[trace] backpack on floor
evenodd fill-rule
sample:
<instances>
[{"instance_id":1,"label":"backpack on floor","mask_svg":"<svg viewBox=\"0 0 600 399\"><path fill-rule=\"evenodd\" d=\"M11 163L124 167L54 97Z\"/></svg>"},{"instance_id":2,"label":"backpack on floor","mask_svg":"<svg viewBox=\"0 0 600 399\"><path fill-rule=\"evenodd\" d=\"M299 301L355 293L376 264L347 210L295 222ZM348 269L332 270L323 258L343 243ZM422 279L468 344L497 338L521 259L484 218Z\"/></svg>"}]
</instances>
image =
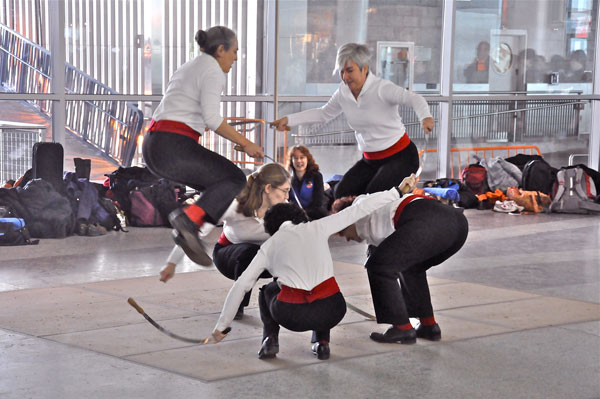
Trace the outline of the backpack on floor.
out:
<instances>
[{"instance_id":1,"label":"backpack on floor","mask_svg":"<svg viewBox=\"0 0 600 399\"><path fill-rule=\"evenodd\" d=\"M533 160L524 165L521 182L521 187L527 191L539 191L548 195L552 192L553 186L556 179L557 169L552 167L543 159Z\"/></svg>"},{"instance_id":2,"label":"backpack on floor","mask_svg":"<svg viewBox=\"0 0 600 399\"><path fill-rule=\"evenodd\" d=\"M153 226L169 226L168 217L169 213L178 208L178 194L179 188L168 181L164 179L159 179L156 183L149 186L141 187L137 187L130 191L129 195L131 204L130 215L130 221L131 225L140 227Z\"/></svg>"},{"instance_id":3,"label":"backpack on floor","mask_svg":"<svg viewBox=\"0 0 600 399\"><path fill-rule=\"evenodd\" d=\"M130 191L136 188L148 186L156 183L159 178L151 173L148 168L134 166L125 168L121 167L109 174L105 175L107 178L105 184L108 189L106 196L116 202L121 210L123 210L127 218L131 218L130 212L131 210Z\"/></svg>"},{"instance_id":4,"label":"backpack on floor","mask_svg":"<svg viewBox=\"0 0 600 399\"><path fill-rule=\"evenodd\" d=\"M8 217L10 218L0 218L0 246L32 245L40 243L39 240L31 240L31 237L25 225L25 219Z\"/></svg>"},{"instance_id":5,"label":"backpack on floor","mask_svg":"<svg viewBox=\"0 0 600 399\"><path fill-rule=\"evenodd\" d=\"M471 164L464 168L461 174L461 179L464 184L476 195L484 194L485 192L490 191L487 181L487 173L486 168L477 163L478 164Z\"/></svg>"},{"instance_id":6,"label":"backpack on floor","mask_svg":"<svg viewBox=\"0 0 600 399\"><path fill-rule=\"evenodd\" d=\"M142 227L163 226L168 224L149 198L148 187L144 187L142 188L136 188L130 192L130 200L131 204L129 221L132 226Z\"/></svg>"},{"instance_id":7,"label":"backpack on floor","mask_svg":"<svg viewBox=\"0 0 600 399\"><path fill-rule=\"evenodd\" d=\"M598 194L594 181L581 167L572 167L570 168L561 168L557 173L557 178L552 202L549 209L553 212L566 213L579 213L584 214L596 212L600 212L600 204L594 202Z\"/></svg>"},{"instance_id":8,"label":"backpack on floor","mask_svg":"<svg viewBox=\"0 0 600 399\"><path fill-rule=\"evenodd\" d=\"M542 156L539 155L527 154L520 153L513 156L505 158L505 160L513 164L518 167L522 172L526 164L533 160L544 160Z\"/></svg>"},{"instance_id":9,"label":"backpack on floor","mask_svg":"<svg viewBox=\"0 0 600 399\"><path fill-rule=\"evenodd\" d=\"M480 164L485 167L487 174L487 181L490 191L499 190L505 192L508 188L517 186L521 183L522 177L522 172L517 166L500 157L495 157L493 158L485 158L481 160Z\"/></svg>"}]
</instances>

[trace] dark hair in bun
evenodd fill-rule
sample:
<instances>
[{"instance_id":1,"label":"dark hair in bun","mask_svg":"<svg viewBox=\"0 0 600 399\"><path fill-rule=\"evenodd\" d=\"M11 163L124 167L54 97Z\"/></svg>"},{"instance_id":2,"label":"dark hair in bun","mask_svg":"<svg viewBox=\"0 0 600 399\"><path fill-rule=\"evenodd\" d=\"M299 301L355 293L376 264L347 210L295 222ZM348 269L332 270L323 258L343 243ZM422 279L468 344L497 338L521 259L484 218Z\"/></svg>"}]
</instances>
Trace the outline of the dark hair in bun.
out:
<instances>
[{"instance_id":1,"label":"dark hair in bun","mask_svg":"<svg viewBox=\"0 0 600 399\"><path fill-rule=\"evenodd\" d=\"M196 31L195 40L200 47L202 51L213 56L214 57L219 46L222 45L227 52L233 45L236 37L235 31L223 26L215 26L206 31L200 30Z\"/></svg>"}]
</instances>

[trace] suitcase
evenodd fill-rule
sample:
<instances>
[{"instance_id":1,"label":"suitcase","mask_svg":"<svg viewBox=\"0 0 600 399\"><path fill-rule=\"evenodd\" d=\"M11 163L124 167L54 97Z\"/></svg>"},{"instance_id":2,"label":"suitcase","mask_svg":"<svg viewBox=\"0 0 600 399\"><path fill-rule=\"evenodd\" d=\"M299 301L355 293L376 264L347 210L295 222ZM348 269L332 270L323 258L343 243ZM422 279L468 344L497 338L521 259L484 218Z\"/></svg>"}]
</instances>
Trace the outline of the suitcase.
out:
<instances>
[{"instance_id":1,"label":"suitcase","mask_svg":"<svg viewBox=\"0 0 600 399\"><path fill-rule=\"evenodd\" d=\"M63 147L60 143L48 142L39 142L34 144L32 158L32 178L36 180L40 178L50 183L59 193L64 194L63 172L64 166L64 152Z\"/></svg>"}]
</instances>

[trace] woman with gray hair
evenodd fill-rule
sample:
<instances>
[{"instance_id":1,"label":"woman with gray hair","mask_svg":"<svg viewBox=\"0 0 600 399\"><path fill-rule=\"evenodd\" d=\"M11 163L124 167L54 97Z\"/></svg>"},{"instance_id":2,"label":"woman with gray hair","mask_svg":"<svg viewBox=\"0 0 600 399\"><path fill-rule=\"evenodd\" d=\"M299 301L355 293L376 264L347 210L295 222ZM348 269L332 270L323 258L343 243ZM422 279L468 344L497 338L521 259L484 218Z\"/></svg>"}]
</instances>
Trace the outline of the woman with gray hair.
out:
<instances>
[{"instance_id":1,"label":"woman with gray hair","mask_svg":"<svg viewBox=\"0 0 600 399\"><path fill-rule=\"evenodd\" d=\"M279 130L285 130L292 126L327 122L343 112L349 124L354 130L359 149L363 154L362 158L346 172L335 188L335 198L382 191L398 185L404 178L417 171L419 165L418 150L407 135L398 110L399 105L409 106L414 109L422 124L423 129L429 134L435 125L427 103L422 96L398 86L390 81L379 78L369 71L370 52L366 44L348 43L339 48L334 73L339 72L342 83L325 106L288 115L270 123Z\"/></svg>"},{"instance_id":2,"label":"woman with gray hair","mask_svg":"<svg viewBox=\"0 0 600 399\"><path fill-rule=\"evenodd\" d=\"M154 113L143 144L143 155L145 163L154 174L172 181L183 184L203 193L195 203L174 210L169 216L169 220L174 229L175 242L191 257L198 260L200 264L209 265L213 262L204 250L198 235L199 228L206 222L215 225L238 193L244 188L246 181L244 173L229 160L205 148L198 143L200 135L208 128L225 138L237 144L251 157L265 157L262 149L239 133L223 119L219 112L221 95L226 81L225 74L231 70L233 62L237 60L238 43L235 33L226 27L216 26L207 31L199 30L194 38L203 52L177 69L171 78L164 96Z\"/></svg>"}]
</instances>

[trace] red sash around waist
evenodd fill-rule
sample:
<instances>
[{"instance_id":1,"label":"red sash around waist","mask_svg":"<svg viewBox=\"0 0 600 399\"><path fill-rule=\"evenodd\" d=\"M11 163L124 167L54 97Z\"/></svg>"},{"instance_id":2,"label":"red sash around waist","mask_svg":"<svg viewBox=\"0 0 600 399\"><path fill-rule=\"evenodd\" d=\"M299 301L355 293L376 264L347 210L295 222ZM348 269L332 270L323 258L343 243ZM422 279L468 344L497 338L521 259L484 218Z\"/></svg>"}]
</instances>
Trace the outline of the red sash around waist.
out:
<instances>
[{"instance_id":1,"label":"red sash around waist","mask_svg":"<svg viewBox=\"0 0 600 399\"><path fill-rule=\"evenodd\" d=\"M167 120L161 120L159 121L151 120L148 130L148 132L155 131L167 132L172 133L178 134L194 139L197 143L201 134L184 123L175 121Z\"/></svg>"},{"instance_id":2,"label":"red sash around waist","mask_svg":"<svg viewBox=\"0 0 600 399\"><path fill-rule=\"evenodd\" d=\"M232 244L228 239L225 234L226 233L222 232L217 242L219 244L223 246L227 246Z\"/></svg>"},{"instance_id":3,"label":"red sash around waist","mask_svg":"<svg viewBox=\"0 0 600 399\"><path fill-rule=\"evenodd\" d=\"M370 160L377 160L386 158L399 152L405 149L409 145L411 141L407 134L405 132L400 139L396 143L390 147L384 150L375 152L363 152L364 158Z\"/></svg>"},{"instance_id":4,"label":"red sash around waist","mask_svg":"<svg viewBox=\"0 0 600 399\"><path fill-rule=\"evenodd\" d=\"M395 212L393 220L394 222L394 226L396 225L404 209L407 205L415 200L415 199L420 198L435 199L429 196L417 194L413 194L411 195L410 195L400 203Z\"/></svg>"},{"instance_id":5,"label":"red sash around waist","mask_svg":"<svg viewBox=\"0 0 600 399\"><path fill-rule=\"evenodd\" d=\"M278 301L295 304L307 303L311 303L317 300L327 298L341 291L334 277L331 277L313 288L312 290L308 291L296 288L292 288L284 285L281 286L281 290L277 297Z\"/></svg>"}]
</instances>

